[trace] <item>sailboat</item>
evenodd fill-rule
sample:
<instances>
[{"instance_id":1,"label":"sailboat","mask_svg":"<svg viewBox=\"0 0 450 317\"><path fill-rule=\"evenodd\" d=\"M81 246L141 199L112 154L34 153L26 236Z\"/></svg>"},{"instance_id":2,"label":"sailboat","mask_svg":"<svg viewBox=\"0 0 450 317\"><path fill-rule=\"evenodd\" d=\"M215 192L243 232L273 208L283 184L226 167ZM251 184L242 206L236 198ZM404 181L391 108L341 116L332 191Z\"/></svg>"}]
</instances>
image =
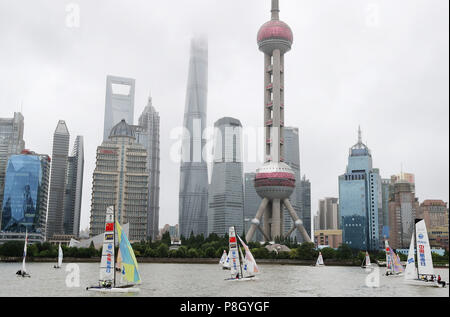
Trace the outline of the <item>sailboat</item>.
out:
<instances>
[{"instance_id":1,"label":"sailboat","mask_svg":"<svg viewBox=\"0 0 450 317\"><path fill-rule=\"evenodd\" d=\"M320 252L319 251L319 255L315 265L317 267L321 267L325 266L323 259L322 253Z\"/></svg>"},{"instance_id":2,"label":"sailboat","mask_svg":"<svg viewBox=\"0 0 450 317\"><path fill-rule=\"evenodd\" d=\"M99 285L85 288L90 291L109 293L136 293L141 290L134 286L141 283L140 275L138 269L138 265L132 248L127 238L120 225L115 219L114 207L108 207L106 213L105 230L100 269L100 274ZM120 259L116 261L114 253L116 238L116 231L118 239ZM116 277L116 262L120 263L120 276Z\"/></svg>"},{"instance_id":3,"label":"sailboat","mask_svg":"<svg viewBox=\"0 0 450 317\"><path fill-rule=\"evenodd\" d=\"M221 265L223 270L229 270L231 269L229 256L228 255L225 249L224 252L219 262L219 265Z\"/></svg>"},{"instance_id":4,"label":"sailboat","mask_svg":"<svg viewBox=\"0 0 450 317\"><path fill-rule=\"evenodd\" d=\"M431 253L431 249L426 228L425 220L421 219L416 219L415 224L415 229L411 239L406 268L405 271L405 283L411 285L437 287L445 287L447 283L443 281L438 281L435 276ZM415 246L417 251L417 262L415 255Z\"/></svg>"},{"instance_id":5,"label":"sailboat","mask_svg":"<svg viewBox=\"0 0 450 317\"><path fill-rule=\"evenodd\" d=\"M232 281L243 281L256 280L257 278L255 274L259 273L259 269L253 256L250 251L248 247L243 241L236 233L234 227L230 227L229 232L229 254L231 265L231 277L225 280ZM245 258L240 247L239 244L241 244L245 251Z\"/></svg>"},{"instance_id":6,"label":"sailboat","mask_svg":"<svg viewBox=\"0 0 450 317\"><path fill-rule=\"evenodd\" d=\"M400 261L400 259L398 255L391 249L387 240L385 240L386 263L386 276L399 276L403 275L404 271L404 269Z\"/></svg>"},{"instance_id":7,"label":"sailboat","mask_svg":"<svg viewBox=\"0 0 450 317\"><path fill-rule=\"evenodd\" d=\"M61 243L59 243L58 254L58 262L55 266L54 264L54 268L61 268L62 264L63 256L63 252L61 247Z\"/></svg>"},{"instance_id":8,"label":"sailboat","mask_svg":"<svg viewBox=\"0 0 450 317\"><path fill-rule=\"evenodd\" d=\"M366 269L371 267L372 265L370 259L369 253L366 251L365 259L363 261L361 265L362 268L366 268Z\"/></svg>"},{"instance_id":9,"label":"sailboat","mask_svg":"<svg viewBox=\"0 0 450 317\"><path fill-rule=\"evenodd\" d=\"M25 265L27 250L28 236L27 231L26 229L26 233L24 245L23 259L22 264L22 269L17 271L16 274L17 276L26 277L32 277L27 273Z\"/></svg>"}]
</instances>

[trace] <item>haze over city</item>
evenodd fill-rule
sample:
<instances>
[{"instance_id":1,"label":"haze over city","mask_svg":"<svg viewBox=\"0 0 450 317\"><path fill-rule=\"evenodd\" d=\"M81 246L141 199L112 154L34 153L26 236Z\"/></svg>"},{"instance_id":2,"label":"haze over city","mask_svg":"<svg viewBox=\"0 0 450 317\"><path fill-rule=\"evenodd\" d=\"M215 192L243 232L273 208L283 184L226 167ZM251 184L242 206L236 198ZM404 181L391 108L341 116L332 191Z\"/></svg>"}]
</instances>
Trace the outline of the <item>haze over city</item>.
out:
<instances>
[{"instance_id":1,"label":"haze over city","mask_svg":"<svg viewBox=\"0 0 450 317\"><path fill-rule=\"evenodd\" d=\"M59 119L65 120L71 135L71 148L76 135L83 135L85 139L85 167L81 229L88 228L92 183L92 173L95 167L95 150L102 140L105 103L105 81L108 74L136 79L135 122L145 106L149 95L161 117L161 165L160 226L178 223L179 163L168 158L176 140L170 138L171 131L182 125L186 91L190 39L195 34L206 34L209 40L209 92L207 114L209 127L222 117L236 117L244 127L262 127L263 87L262 67L263 59L257 48L255 35L270 8L270 3L256 0L238 1L201 0L181 1L29 1L5 0L0 3L0 63L1 75L0 117L10 117L14 111L22 111L25 118L25 148L41 153L52 154L52 136ZM440 41L448 36L448 1L435 1L433 7L425 0L380 1L284 0L282 4L283 20L289 24L294 33L293 49L286 58L286 126L300 127L301 175L306 174L312 185L311 193L312 213L316 212L318 198L338 196L338 178L345 170L349 148L357 142L358 125L362 128L363 140L372 151L374 165L385 179L402 170L416 175L416 193L420 200L431 199L449 200L448 41ZM79 6L79 26L67 26L68 15L72 13L70 3ZM260 166L260 162L245 162L245 172L251 172Z\"/></svg>"}]
</instances>

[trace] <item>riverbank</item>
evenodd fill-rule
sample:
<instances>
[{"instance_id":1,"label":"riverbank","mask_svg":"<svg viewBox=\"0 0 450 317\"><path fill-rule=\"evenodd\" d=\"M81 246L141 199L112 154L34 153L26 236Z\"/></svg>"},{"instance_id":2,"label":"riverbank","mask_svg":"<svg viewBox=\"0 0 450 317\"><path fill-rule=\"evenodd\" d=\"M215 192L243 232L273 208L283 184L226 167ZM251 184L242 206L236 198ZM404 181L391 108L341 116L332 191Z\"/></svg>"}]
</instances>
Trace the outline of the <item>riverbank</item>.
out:
<instances>
[{"instance_id":1,"label":"riverbank","mask_svg":"<svg viewBox=\"0 0 450 317\"><path fill-rule=\"evenodd\" d=\"M219 259L213 258L154 258L138 257L137 259L138 263L181 264L218 264ZM282 265L310 266L315 264L315 261L284 259L257 259L257 264ZM86 258L76 258L64 257L64 263L100 263L100 257ZM360 266L360 263L350 260L343 261L333 260L326 260L326 266ZM33 263L56 263L57 259L55 258L35 258L29 257L26 262ZM22 257L0 257L0 262L9 263L17 263L22 262ZM436 264L434 268L448 268L449 264Z\"/></svg>"}]
</instances>

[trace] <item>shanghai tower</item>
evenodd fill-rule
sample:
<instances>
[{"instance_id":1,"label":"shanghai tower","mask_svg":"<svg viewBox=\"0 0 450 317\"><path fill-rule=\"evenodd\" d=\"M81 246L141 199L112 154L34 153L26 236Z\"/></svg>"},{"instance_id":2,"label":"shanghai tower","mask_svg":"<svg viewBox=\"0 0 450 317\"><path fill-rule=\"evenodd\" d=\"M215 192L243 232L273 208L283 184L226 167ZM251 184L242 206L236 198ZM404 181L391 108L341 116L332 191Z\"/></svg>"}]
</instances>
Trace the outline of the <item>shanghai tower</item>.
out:
<instances>
[{"instance_id":1,"label":"shanghai tower","mask_svg":"<svg viewBox=\"0 0 450 317\"><path fill-rule=\"evenodd\" d=\"M203 132L206 127L206 119L208 84L208 43L206 38L193 38L191 44L189 70L184 118L184 131L182 143L180 175L179 202L179 234L187 238L192 234L197 235L202 234L207 236L208 184L208 175L207 164L202 154L207 141L203 137Z\"/></svg>"},{"instance_id":2,"label":"shanghai tower","mask_svg":"<svg viewBox=\"0 0 450 317\"><path fill-rule=\"evenodd\" d=\"M264 98L265 154L265 164L257 171L254 184L257 194L263 199L245 239L250 242L257 229L262 233L266 241L273 241L278 238L288 238L294 230L298 229L305 242L312 242L305 229L302 222L295 211L289 199L295 189L296 176L293 170L286 164L283 156L285 152L284 127L285 123L284 80L285 75L284 56L291 48L293 41L293 32L287 24L279 20L279 0L272 0L272 18L260 28L257 37L259 48L264 54ZM293 221L293 227L285 234L283 211L284 206ZM263 228L259 225L264 218Z\"/></svg>"}]
</instances>

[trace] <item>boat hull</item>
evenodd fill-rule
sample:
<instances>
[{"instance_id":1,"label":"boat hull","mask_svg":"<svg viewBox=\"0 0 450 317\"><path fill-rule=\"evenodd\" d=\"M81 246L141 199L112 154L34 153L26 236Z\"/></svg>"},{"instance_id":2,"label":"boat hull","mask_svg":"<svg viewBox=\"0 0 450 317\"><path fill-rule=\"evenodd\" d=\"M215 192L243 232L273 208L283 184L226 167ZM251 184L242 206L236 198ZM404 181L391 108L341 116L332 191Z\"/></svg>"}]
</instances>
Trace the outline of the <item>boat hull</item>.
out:
<instances>
[{"instance_id":1,"label":"boat hull","mask_svg":"<svg viewBox=\"0 0 450 317\"><path fill-rule=\"evenodd\" d=\"M444 285L439 283L436 281L430 282L432 281L427 281L416 279L412 280L405 280L404 282L409 285L416 286L432 287L439 288L445 287Z\"/></svg>"},{"instance_id":2,"label":"boat hull","mask_svg":"<svg viewBox=\"0 0 450 317\"><path fill-rule=\"evenodd\" d=\"M225 279L225 281L231 281L240 282L249 281L253 281L259 279L255 276L248 276L250 277L238 278L240 279L233 278Z\"/></svg>"},{"instance_id":3,"label":"boat hull","mask_svg":"<svg viewBox=\"0 0 450 317\"><path fill-rule=\"evenodd\" d=\"M137 288L110 288L92 287L88 287L87 290L88 291L104 293L139 293L141 289Z\"/></svg>"}]
</instances>

